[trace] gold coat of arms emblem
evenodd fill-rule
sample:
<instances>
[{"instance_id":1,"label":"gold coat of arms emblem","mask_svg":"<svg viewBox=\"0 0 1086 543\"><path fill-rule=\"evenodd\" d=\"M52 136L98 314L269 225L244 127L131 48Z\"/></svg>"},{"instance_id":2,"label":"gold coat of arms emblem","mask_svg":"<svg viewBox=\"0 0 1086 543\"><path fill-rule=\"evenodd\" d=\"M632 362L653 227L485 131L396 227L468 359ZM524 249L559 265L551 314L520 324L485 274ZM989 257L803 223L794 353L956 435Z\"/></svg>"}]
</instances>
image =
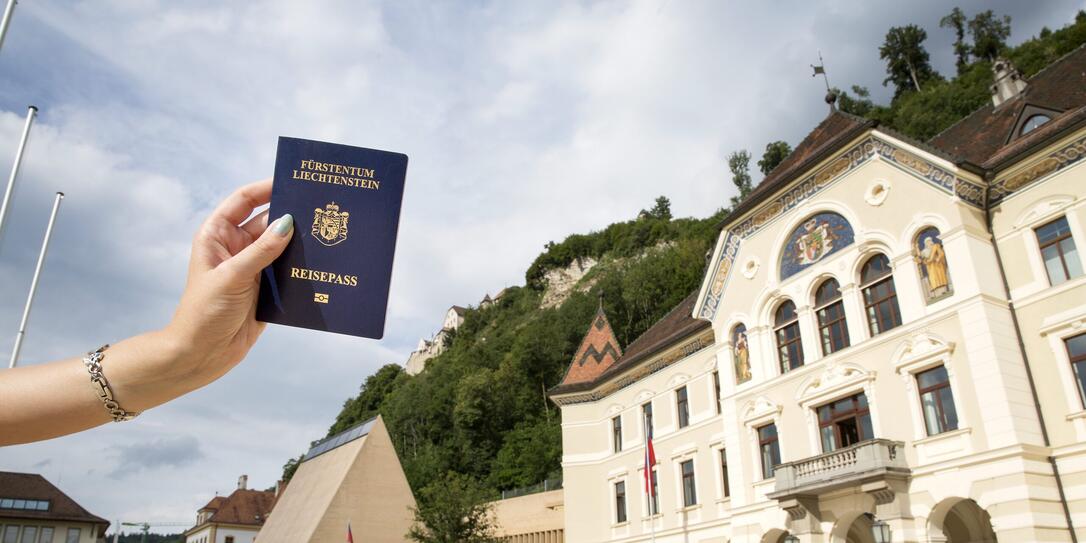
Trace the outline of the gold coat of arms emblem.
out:
<instances>
[{"instance_id":1,"label":"gold coat of arms emblem","mask_svg":"<svg viewBox=\"0 0 1086 543\"><path fill-rule=\"evenodd\" d=\"M316 208L310 234L321 243L327 246L333 246L347 239L349 212L341 211L339 206L334 201L326 205L324 209Z\"/></svg>"}]
</instances>

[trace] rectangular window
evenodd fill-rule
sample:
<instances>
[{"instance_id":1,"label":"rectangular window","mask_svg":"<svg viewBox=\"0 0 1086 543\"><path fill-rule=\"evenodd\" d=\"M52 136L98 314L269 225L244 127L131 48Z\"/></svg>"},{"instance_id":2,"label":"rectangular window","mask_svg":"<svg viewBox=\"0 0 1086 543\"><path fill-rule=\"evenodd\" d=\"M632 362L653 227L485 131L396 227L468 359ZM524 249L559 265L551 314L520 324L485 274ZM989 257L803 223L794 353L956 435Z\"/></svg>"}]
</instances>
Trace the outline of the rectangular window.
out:
<instances>
[{"instance_id":1,"label":"rectangular window","mask_svg":"<svg viewBox=\"0 0 1086 543\"><path fill-rule=\"evenodd\" d=\"M679 428L683 428L689 425L689 406L687 389L684 385L676 391L676 401L678 416L678 422Z\"/></svg>"},{"instance_id":2,"label":"rectangular window","mask_svg":"<svg viewBox=\"0 0 1086 543\"><path fill-rule=\"evenodd\" d=\"M1067 338L1065 343L1075 378L1080 397L1085 409L1086 407L1086 333Z\"/></svg>"},{"instance_id":3,"label":"rectangular window","mask_svg":"<svg viewBox=\"0 0 1086 543\"><path fill-rule=\"evenodd\" d=\"M614 484L615 491L616 523L623 523L627 521L626 500L625 482L623 481Z\"/></svg>"},{"instance_id":4,"label":"rectangular window","mask_svg":"<svg viewBox=\"0 0 1086 543\"><path fill-rule=\"evenodd\" d=\"M54 527L42 527L40 539L40 543L53 543Z\"/></svg>"},{"instance_id":5,"label":"rectangular window","mask_svg":"<svg viewBox=\"0 0 1086 543\"><path fill-rule=\"evenodd\" d=\"M839 296L836 301L816 310L819 327L820 338L824 355L828 355L849 346L850 342L846 324L843 303Z\"/></svg>"},{"instance_id":6,"label":"rectangular window","mask_svg":"<svg viewBox=\"0 0 1086 543\"><path fill-rule=\"evenodd\" d=\"M659 506L658 501L659 493L658 488L657 469L653 468L651 474L652 492L650 498L650 514L654 515L659 513Z\"/></svg>"},{"instance_id":7,"label":"rectangular window","mask_svg":"<svg viewBox=\"0 0 1086 543\"><path fill-rule=\"evenodd\" d=\"M721 414L721 389L719 372L715 370L712 374L713 378L714 390L714 396L715 410L717 414Z\"/></svg>"},{"instance_id":8,"label":"rectangular window","mask_svg":"<svg viewBox=\"0 0 1086 543\"><path fill-rule=\"evenodd\" d=\"M36 526L24 526L23 531L21 539L21 543L38 543L36 539L38 534Z\"/></svg>"},{"instance_id":9,"label":"rectangular window","mask_svg":"<svg viewBox=\"0 0 1086 543\"><path fill-rule=\"evenodd\" d=\"M775 467L781 463L777 431L775 425L771 423L765 426L758 428L758 433L763 479L768 479L774 476Z\"/></svg>"},{"instance_id":10,"label":"rectangular window","mask_svg":"<svg viewBox=\"0 0 1086 543\"><path fill-rule=\"evenodd\" d=\"M66 543L79 543L81 535L81 528L69 528L67 534Z\"/></svg>"},{"instance_id":11,"label":"rectangular window","mask_svg":"<svg viewBox=\"0 0 1086 543\"><path fill-rule=\"evenodd\" d=\"M823 451L827 453L838 449L847 447L874 437L871 422L869 408L865 394L861 393L817 408L820 433Z\"/></svg>"},{"instance_id":12,"label":"rectangular window","mask_svg":"<svg viewBox=\"0 0 1086 543\"><path fill-rule=\"evenodd\" d=\"M919 373L916 376L926 430L929 436L957 429L958 425L957 416L947 372L944 366L941 366Z\"/></svg>"},{"instance_id":13,"label":"rectangular window","mask_svg":"<svg viewBox=\"0 0 1086 543\"><path fill-rule=\"evenodd\" d=\"M722 483L723 497L726 498L730 496L729 474L727 458L725 449L720 449L719 453L722 476Z\"/></svg>"},{"instance_id":14,"label":"rectangular window","mask_svg":"<svg viewBox=\"0 0 1086 543\"><path fill-rule=\"evenodd\" d=\"M612 427L613 449L615 453L622 451L622 430L621 415L612 418Z\"/></svg>"},{"instance_id":15,"label":"rectangular window","mask_svg":"<svg viewBox=\"0 0 1086 543\"><path fill-rule=\"evenodd\" d=\"M652 402L644 403L642 407L643 421L643 429L647 430L649 438L654 435L654 430L653 415Z\"/></svg>"},{"instance_id":16,"label":"rectangular window","mask_svg":"<svg viewBox=\"0 0 1086 543\"><path fill-rule=\"evenodd\" d=\"M696 504L697 502L695 477L694 472L693 460L687 460L681 463L682 484L683 492L683 502L685 508Z\"/></svg>"},{"instance_id":17,"label":"rectangular window","mask_svg":"<svg viewBox=\"0 0 1086 543\"><path fill-rule=\"evenodd\" d=\"M1061 217L1035 230L1042 257L1051 285L1055 286L1083 274L1082 266L1066 217Z\"/></svg>"},{"instance_id":18,"label":"rectangular window","mask_svg":"<svg viewBox=\"0 0 1086 543\"><path fill-rule=\"evenodd\" d=\"M8 525L4 527L2 543L18 543L17 539L18 537L20 527L16 525Z\"/></svg>"}]
</instances>

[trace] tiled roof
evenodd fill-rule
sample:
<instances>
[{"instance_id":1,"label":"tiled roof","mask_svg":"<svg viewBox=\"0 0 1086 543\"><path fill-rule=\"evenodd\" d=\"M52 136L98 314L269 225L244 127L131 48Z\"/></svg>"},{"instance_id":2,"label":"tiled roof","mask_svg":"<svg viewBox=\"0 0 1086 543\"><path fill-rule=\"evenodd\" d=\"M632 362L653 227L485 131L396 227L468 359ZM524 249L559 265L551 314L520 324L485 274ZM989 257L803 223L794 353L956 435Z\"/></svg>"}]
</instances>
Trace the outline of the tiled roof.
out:
<instances>
[{"instance_id":1,"label":"tiled roof","mask_svg":"<svg viewBox=\"0 0 1086 543\"><path fill-rule=\"evenodd\" d=\"M566 381L550 390L550 394L559 394L582 391L591 389L596 385L626 372L652 356L672 346L679 341L712 326L708 321L691 317L697 297L696 291L681 302L629 345L624 354L613 364L599 372L592 379L570 383Z\"/></svg>"},{"instance_id":2,"label":"tiled roof","mask_svg":"<svg viewBox=\"0 0 1086 543\"><path fill-rule=\"evenodd\" d=\"M1061 127L1055 123L1086 104L1086 47L1081 47L1064 56L1030 78L1024 91L1017 96L997 106L989 103L932 138L929 143L968 162L990 169L1017 154L1011 148L1022 149L1029 146L1022 140L1044 141ZM1022 113L1029 106L1055 111L1058 115L1050 122L1033 131L1028 136L1011 141L1011 132L1015 127Z\"/></svg>"},{"instance_id":3,"label":"tiled roof","mask_svg":"<svg viewBox=\"0 0 1086 543\"><path fill-rule=\"evenodd\" d=\"M738 218L763 200L788 184L811 167L824 159L841 145L847 143L867 129L875 126L876 122L839 111L834 109L820 124L816 126L794 150L774 169L762 181L727 217Z\"/></svg>"},{"instance_id":4,"label":"tiled roof","mask_svg":"<svg viewBox=\"0 0 1086 543\"><path fill-rule=\"evenodd\" d=\"M622 355L622 349L601 306L593 319L592 323L574 356L560 386L566 386L579 383L592 382L615 363Z\"/></svg>"},{"instance_id":5,"label":"tiled roof","mask_svg":"<svg viewBox=\"0 0 1086 543\"><path fill-rule=\"evenodd\" d=\"M34 511L7 509L0 509L0 521L5 518L53 520L92 523L99 527L99 535L103 535L110 522L89 512L39 474L8 472L0 471L0 498L9 498L43 500L48 500L50 504L48 511Z\"/></svg>"},{"instance_id":6,"label":"tiled roof","mask_svg":"<svg viewBox=\"0 0 1086 543\"><path fill-rule=\"evenodd\" d=\"M237 524L258 526L262 525L275 504L276 496L274 491L263 491L244 489L238 489L220 502L216 512L208 519L209 523Z\"/></svg>"},{"instance_id":7,"label":"tiled roof","mask_svg":"<svg viewBox=\"0 0 1086 543\"><path fill-rule=\"evenodd\" d=\"M211 510L213 511L219 509L222 503L226 498L222 496L216 496L208 502L209 503L202 508L201 507L201 511L206 510Z\"/></svg>"}]
</instances>

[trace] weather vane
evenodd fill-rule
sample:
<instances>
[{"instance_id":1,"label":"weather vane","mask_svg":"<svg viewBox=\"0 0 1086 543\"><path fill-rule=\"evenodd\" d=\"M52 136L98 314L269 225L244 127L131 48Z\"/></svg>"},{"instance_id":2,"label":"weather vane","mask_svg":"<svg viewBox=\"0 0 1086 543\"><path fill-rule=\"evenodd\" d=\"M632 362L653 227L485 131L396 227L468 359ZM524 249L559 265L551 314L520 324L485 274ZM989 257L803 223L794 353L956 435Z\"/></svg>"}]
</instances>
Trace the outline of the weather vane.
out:
<instances>
[{"instance_id":1,"label":"weather vane","mask_svg":"<svg viewBox=\"0 0 1086 543\"><path fill-rule=\"evenodd\" d=\"M822 57L820 50L818 55L820 63L819 65L811 65L813 72L812 77L816 77L816 76L821 74L823 76L827 92L830 92L830 87L828 81L828 77L825 70L824 62Z\"/></svg>"},{"instance_id":2,"label":"weather vane","mask_svg":"<svg viewBox=\"0 0 1086 543\"><path fill-rule=\"evenodd\" d=\"M812 77L822 74L826 88L825 102L829 105L831 112L835 111L835 103L837 99L837 95L832 91L828 81L828 76L826 73L824 62L820 51L819 52L819 57L820 65L811 65L813 72Z\"/></svg>"}]
</instances>

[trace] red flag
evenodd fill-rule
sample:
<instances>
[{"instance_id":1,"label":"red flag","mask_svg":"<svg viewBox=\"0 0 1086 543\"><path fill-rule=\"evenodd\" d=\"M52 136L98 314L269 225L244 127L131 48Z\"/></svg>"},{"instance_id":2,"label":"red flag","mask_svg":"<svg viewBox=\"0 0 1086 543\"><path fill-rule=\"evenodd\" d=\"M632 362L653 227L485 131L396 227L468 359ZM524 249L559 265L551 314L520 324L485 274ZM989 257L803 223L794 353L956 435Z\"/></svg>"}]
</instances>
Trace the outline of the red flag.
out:
<instances>
[{"instance_id":1,"label":"red flag","mask_svg":"<svg viewBox=\"0 0 1086 543\"><path fill-rule=\"evenodd\" d=\"M654 489L652 488L651 479L652 468L656 463L656 459L652 442L651 433L647 439L645 453L645 468L644 472L646 493L650 495L654 495Z\"/></svg>"},{"instance_id":2,"label":"red flag","mask_svg":"<svg viewBox=\"0 0 1086 543\"><path fill-rule=\"evenodd\" d=\"M347 536L346 539L347 543L354 543L353 541L353 537L351 529L350 522L348 522Z\"/></svg>"}]
</instances>

